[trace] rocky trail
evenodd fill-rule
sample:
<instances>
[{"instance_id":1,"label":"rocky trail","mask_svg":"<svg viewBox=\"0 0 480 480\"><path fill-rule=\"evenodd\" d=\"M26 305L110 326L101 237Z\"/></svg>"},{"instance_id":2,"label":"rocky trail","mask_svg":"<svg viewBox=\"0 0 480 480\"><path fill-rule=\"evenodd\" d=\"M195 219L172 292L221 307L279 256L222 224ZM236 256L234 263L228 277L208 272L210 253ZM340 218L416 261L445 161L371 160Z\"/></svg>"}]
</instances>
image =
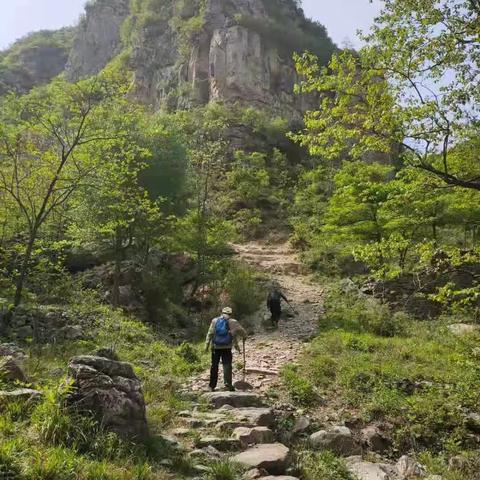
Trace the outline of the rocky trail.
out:
<instances>
[{"instance_id":1,"label":"rocky trail","mask_svg":"<svg viewBox=\"0 0 480 480\"><path fill-rule=\"evenodd\" d=\"M277 441L274 428L279 415L267 400L267 392L280 384L279 374L283 366L296 360L302 352L305 342L315 334L321 312L322 288L314 282L293 251L287 244L265 245L258 243L234 246L239 258L281 285L283 292L291 302L293 309L284 304L282 317L277 329L273 330L268 324L269 315L265 304L248 321L254 332L246 341L246 381L254 387L252 392L221 392L205 393L208 384L209 372L205 372L193 380L189 390L197 393L198 403L193 411L180 412L179 427L170 432L176 436L189 435L190 429L195 429L197 436L192 456L220 458L227 454L233 461L250 469L245 478L252 479L260 478L267 479L293 480L297 477L287 476L291 458L289 447ZM240 355L235 358L235 380L243 380ZM308 427L308 419L299 419L296 429L299 433Z\"/></svg>"},{"instance_id":2,"label":"rocky trail","mask_svg":"<svg viewBox=\"0 0 480 480\"><path fill-rule=\"evenodd\" d=\"M316 284L298 259L294 251L287 244L267 245L254 242L246 244L233 246L239 258L281 285L283 291L292 304L292 309L283 302L283 313L277 330L272 330L269 326L269 315L265 302L257 313L247 320L254 332L246 341L246 381L252 385L256 391L263 392L277 385L280 369L286 364L294 362L301 353L305 342L313 337L316 331L321 308L323 290L320 285ZM191 385L194 391L204 390L208 382L209 372L205 372ZM234 381L243 379L241 368L242 359L237 355L235 362Z\"/></svg>"},{"instance_id":3,"label":"rocky trail","mask_svg":"<svg viewBox=\"0 0 480 480\"><path fill-rule=\"evenodd\" d=\"M277 330L266 328L267 309L264 305L250 320L254 333L248 338L246 346L246 380L253 386L253 390L244 392L207 391L209 372L205 371L184 388L191 396L193 404L190 410L180 412L168 438L190 457L200 480L210 472L208 465L213 460L229 459L245 469L244 480L299 480L303 477L294 463L295 450L299 440L313 450L322 451L328 450L344 458L348 470L357 480L401 480L426 476L423 468L410 457L404 456L395 464L381 456L390 444L382 429L372 424L362 429L346 425L338 417L325 421L312 417L279 399L281 369L286 364L295 362L301 354L305 344L315 333L322 313L323 288L315 282L298 260L294 252L285 243L274 246L255 243L234 246L238 257L268 277L279 282L283 291L295 307L295 315L286 308ZM235 380L242 380L241 357L235 359ZM440 480L433 476L429 480Z\"/></svg>"}]
</instances>

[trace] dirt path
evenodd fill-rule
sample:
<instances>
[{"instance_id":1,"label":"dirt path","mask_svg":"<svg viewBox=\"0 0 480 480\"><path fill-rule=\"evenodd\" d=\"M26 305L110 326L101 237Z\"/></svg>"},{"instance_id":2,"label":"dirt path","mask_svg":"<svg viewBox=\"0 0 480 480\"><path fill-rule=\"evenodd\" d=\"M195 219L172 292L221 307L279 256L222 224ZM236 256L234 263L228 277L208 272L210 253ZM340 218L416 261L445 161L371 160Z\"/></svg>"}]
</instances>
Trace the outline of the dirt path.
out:
<instances>
[{"instance_id":1,"label":"dirt path","mask_svg":"<svg viewBox=\"0 0 480 480\"><path fill-rule=\"evenodd\" d=\"M242 245L234 245L239 258L258 270L267 274L271 279L279 282L285 295L292 303L297 313L293 316L287 305L283 304L284 315L280 321L278 329L273 331L265 328L265 320L269 317L266 305L249 320L254 329L254 334L248 338L246 345L247 380L257 391L262 392L274 386L279 380L279 372L283 365L294 362L301 353L305 341L309 339L315 334L321 309L321 303L323 291L320 285L313 282L310 276L288 244L269 245L254 242ZM196 391L205 390L208 383L208 371L199 376L191 387ZM234 361L234 380L242 380L241 364L242 358L237 354Z\"/></svg>"}]
</instances>

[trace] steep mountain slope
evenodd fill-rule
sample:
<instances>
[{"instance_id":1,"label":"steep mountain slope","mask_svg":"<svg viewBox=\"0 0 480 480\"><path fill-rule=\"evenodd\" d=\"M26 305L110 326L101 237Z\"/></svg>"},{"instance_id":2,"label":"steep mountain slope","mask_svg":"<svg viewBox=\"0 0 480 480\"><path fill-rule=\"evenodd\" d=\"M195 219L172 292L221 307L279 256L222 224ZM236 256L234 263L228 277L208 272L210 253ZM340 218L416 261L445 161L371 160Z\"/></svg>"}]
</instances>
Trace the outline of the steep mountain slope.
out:
<instances>
[{"instance_id":1,"label":"steep mountain slope","mask_svg":"<svg viewBox=\"0 0 480 480\"><path fill-rule=\"evenodd\" d=\"M26 93L35 86L47 83L55 77L64 71L72 46L75 28L65 28L57 31L51 31L45 30L30 34L14 43L9 49L0 53L0 95L10 91L15 91L19 93Z\"/></svg>"},{"instance_id":2,"label":"steep mountain slope","mask_svg":"<svg viewBox=\"0 0 480 480\"><path fill-rule=\"evenodd\" d=\"M17 91L24 92L36 85L47 81L64 71L68 80L73 81L97 74L112 60L120 55L121 65L133 72L136 94L139 100L159 108L177 109L206 104L215 100L270 107L287 115L297 117L305 110L305 98L293 95L293 87L297 79L292 57L294 51L313 50L325 63L336 48L329 38L324 27L307 19L295 0L93 0L87 4L84 15L75 30L68 29L68 41L61 45L44 42L33 49L20 49L19 68L11 68L2 74L3 83L16 86ZM66 30L48 33L48 38L66 37ZM3 57L10 58L13 54L8 50Z\"/></svg>"}]
</instances>

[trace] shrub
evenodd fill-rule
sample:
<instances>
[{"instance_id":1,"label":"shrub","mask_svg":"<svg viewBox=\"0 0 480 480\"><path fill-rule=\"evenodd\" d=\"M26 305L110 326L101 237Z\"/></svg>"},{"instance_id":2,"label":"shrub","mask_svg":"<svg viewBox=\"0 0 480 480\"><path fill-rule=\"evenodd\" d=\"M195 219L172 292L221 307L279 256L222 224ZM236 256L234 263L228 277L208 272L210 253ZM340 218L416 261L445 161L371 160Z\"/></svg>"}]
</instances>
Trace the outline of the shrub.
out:
<instances>
[{"instance_id":1,"label":"shrub","mask_svg":"<svg viewBox=\"0 0 480 480\"><path fill-rule=\"evenodd\" d=\"M337 284L330 288L325 303L326 312L325 321L321 323L327 327L335 327L354 332L367 332L386 337L392 337L396 335L400 335L404 333L409 320L408 314L402 312L392 312L387 305L383 304L376 299L363 296L353 284Z\"/></svg>"},{"instance_id":2,"label":"shrub","mask_svg":"<svg viewBox=\"0 0 480 480\"><path fill-rule=\"evenodd\" d=\"M298 465L305 480L355 480L355 478L348 470L344 461L330 452L315 453L306 451L299 454L298 461Z\"/></svg>"},{"instance_id":3,"label":"shrub","mask_svg":"<svg viewBox=\"0 0 480 480\"><path fill-rule=\"evenodd\" d=\"M259 290L254 271L245 265L233 265L227 275L226 284L227 292L231 301L235 316L240 319L248 315L255 313L258 309L263 296Z\"/></svg>"},{"instance_id":4,"label":"shrub","mask_svg":"<svg viewBox=\"0 0 480 480\"><path fill-rule=\"evenodd\" d=\"M319 399L314 386L311 381L301 375L298 366L290 364L285 366L282 371L282 378L292 399L298 404L306 406L312 405Z\"/></svg>"},{"instance_id":5,"label":"shrub","mask_svg":"<svg viewBox=\"0 0 480 480\"><path fill-rule=\"evenodd\" d=\"M228 460L219 460L214 462L210 466L210 472L206 476L206 480L237 480L240 474L240 470L239 466L235 464Z\"/></svg>"}]
</instances>

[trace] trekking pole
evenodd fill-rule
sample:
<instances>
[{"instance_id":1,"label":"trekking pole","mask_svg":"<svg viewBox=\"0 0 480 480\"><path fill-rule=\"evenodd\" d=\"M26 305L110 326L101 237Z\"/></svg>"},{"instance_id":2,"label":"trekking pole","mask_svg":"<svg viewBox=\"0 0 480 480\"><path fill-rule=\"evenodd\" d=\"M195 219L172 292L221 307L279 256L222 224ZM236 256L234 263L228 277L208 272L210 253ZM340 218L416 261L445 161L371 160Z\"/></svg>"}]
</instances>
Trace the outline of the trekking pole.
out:
<instances>
[{"instance_id":1,"label":"trekking pole","mask_svg":"<svg viewBox=\"0 0 480 480\"><path fill-rule=\"evenodd\" d=\"M245 345L246 341L244 337L243 339L243 381L245 384L246 378L246 358Z\"/></svg>"},{"instance_id":2,"label":"trekking pole","mask_svg":"<svg viewBox=\"0 0 480 480\"><path fill-rule=\"evenodd\" d=\"M285 302L287 303L294 314L294 315L298 315L298 313L293 307L289 301Z\"/></svg>"}]
</instances>

